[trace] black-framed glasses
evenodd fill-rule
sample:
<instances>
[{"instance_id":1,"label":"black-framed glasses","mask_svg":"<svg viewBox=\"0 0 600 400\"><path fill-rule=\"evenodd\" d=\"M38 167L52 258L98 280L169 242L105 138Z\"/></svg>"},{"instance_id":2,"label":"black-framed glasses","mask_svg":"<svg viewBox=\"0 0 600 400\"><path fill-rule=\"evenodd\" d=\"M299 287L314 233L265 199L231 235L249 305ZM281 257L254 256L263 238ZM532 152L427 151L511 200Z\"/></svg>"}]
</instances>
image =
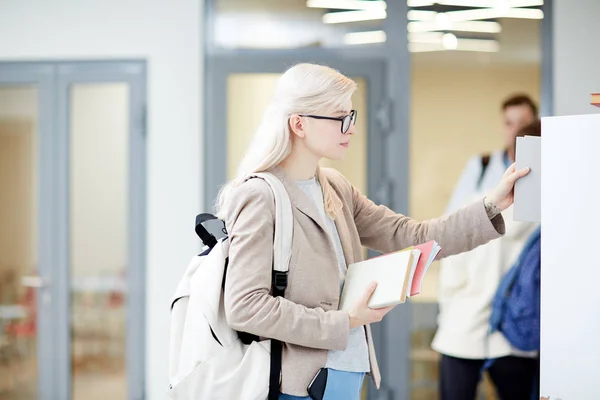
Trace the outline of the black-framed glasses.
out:
<instances>
[{"instance_id":1,"label":"black-framed glasses","mask_svg":"<svg viewBox=\"0 0 600 400\"><path fill-rule=\"evenodd\" d=\"M341 122L341 134L345 134L349 131L350 126L355 124L357 115L357 110L351 110L349 114L343 117L330 117L326 116L308 115L300 115L301 117L305 117L324 120L332 120Z\"/></svg>"}]
</instances>

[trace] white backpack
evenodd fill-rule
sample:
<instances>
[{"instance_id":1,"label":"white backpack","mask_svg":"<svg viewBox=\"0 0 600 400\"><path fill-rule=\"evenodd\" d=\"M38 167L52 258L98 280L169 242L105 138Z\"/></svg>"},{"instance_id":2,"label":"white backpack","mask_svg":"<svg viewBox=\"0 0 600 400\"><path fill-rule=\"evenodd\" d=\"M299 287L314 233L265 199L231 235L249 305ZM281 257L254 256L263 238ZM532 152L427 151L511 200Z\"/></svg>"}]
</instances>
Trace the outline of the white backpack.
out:
<instances>
[{"instance_id":1,"label":"white backpack","mask_svg":"<svg viewBox=\"0 0 600 400\"><path fill-rule=\"evenodd\" d=\"M250 336L231 329L227 324L224 308L223 286L228 260L229 241L227 237L218 240L202 227L202 222L217 218L209 214L202 214L197 217L196 231L209 248L201 254L193 258L177 288L171 306L171 332L168 398L175 400L254 400L277 399L279 392L281 364L281 342L272 340L241 340ZM293 219L290 200L282 182L270 173L256 173L247 178L263 178L272 188L275 198L276 211L275 218L273 296L282 295L287 283L287 274L291 253L291 245L293 230Z\"/></svg>"}]
</instances>

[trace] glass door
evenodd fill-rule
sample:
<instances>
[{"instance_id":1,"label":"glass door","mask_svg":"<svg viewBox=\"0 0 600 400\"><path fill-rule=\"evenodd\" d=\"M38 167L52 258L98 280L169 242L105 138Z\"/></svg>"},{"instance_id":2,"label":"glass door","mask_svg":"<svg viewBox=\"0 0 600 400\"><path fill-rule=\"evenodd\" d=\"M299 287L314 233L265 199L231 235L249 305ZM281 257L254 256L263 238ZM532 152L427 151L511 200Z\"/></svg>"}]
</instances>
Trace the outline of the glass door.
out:
<instances>
[{"instance_id":1,"label":"glass door","mask_svg":"<svg viewBox=\"0 0 600 400\"><path fill-rule=\"evenodd\" d=\"M54 340L53 329L50 278L52 259L52 237L45 234L51 229L52 219L42 198L49 198L49 179L51 145L49 126L51 112L52 70L43 66L22 69L15 63L0 65L0 283L0 400L34 400L53 397L44 394L53 392L52 345Z\"/></svg>"},{"instance_id":2,"label":"glass door","mask_svg":"<svg viewBox=\"0 0 600 400\"><path fill-rule=\"evenodd\" d=\"M145 66L144 62L61 62L41 63L0 63L0 400L109 399L144 399L145 275Z\"/></svg>"},{"instance_id":3,"label":"glass door","mask_svg":"<svg viewBox=\"0 0 600 400\"><path fill-rule=\"evenodd\" d=\"M60 188L61 248L60 275L67 278L60 309L67 314L63 335L66 356L62 363L69 369L66 396L74 400L117 399L144 399L145 312L144 303L145 284L144 265L145 173L145 111L144 94L145 67L143 62L108 63L74 63L57 66L59 115L57 140L59 149L58 173L63 184Z\"/></svg>"},{"instance_id":4,"label":"glass door","mask_svg":"<svg viewBox=\"0 0 600 400\"><path fill-rule=\"evenodd\" d=\"M126 273L128 268L127 167L129 111L128 113L129 88L126 83L91 84L85 83L72 85L69 92L70 114L69 138L70 142L69 209L70 284L71 348L73 399L127 398L125 337L126 329L125 313Z\"/></svg>"},{"instance_id":5,"label":"glass door","mask_svg":"<svg viewBox=\"0 0 600 400\"><path fill-rule=\"evenodd\" d=\"M203 202L205 211L211 211L219 189L231 174L264 109L267 95L272 92L277 77L297 62L315 62L331 66L357 81L359 88L352 100L359 111L357 131L353 138L353 145L346 159L333 165L375 202L388 205L399 212L407 213L408 203L409 122L410 62L407 43L407 2L398 1L358 2L346 4L343 9L335 8L335 1L299 1L285 2L269 0L244 1L236 0L205 0L205 72L204 187ZM405 399L410 397L410 303L388 315L381 323L371 326L382 377L382 385L379 391L369 385L367 399ZM208 227L218 236L221 224ZM360 3L378 3L363 7Z\"/></svg>"},{"instance_id":6,"label":"glass door","mask_svg":"<svg viewBox=\"0 0 600 400\"><path fill-rule=\"evenodd\" d=\"M38 139L37 129L38 119L37 107L38 91L34 85L16 85L12 86L0 86L0 193L0 258L0 378L0 398L13 399L36 399L38 391L37 322L36 317L38 310L36 299L38 292L30 276L37 275L37 242L38 238L36 222L38 216L36 195L39 180L38 176L36 154Z\"/></svg>"},{"instance_id":7,"label":"glass door","mask_svg":"<svg viewBox=\"0 0 600 400\"><path fill-rule=\"evenodd\" d=\"M381 114L386 111L385 91L386 63L382 60L356 60L325 58L317 54L286 56L265 53L264 56L238 54L211 58L208 63L207 80L207 122L205 140L205 206L213 205L220 186L233 176L240 160L262 118L263 113L274 91L278 78L289 67L300 62L314 62L332 67L356 81L358 88L352 99L354 107L358 113L356 130L350 150L344 160L336 161L323 160L321 165L335 168L345 175L353 185L379 203L386 203L385 194L381 187L385 165L382 157L385 132L385 120ZM379 326L373 326L373 333L377 344L379 339ZM365 384L365 399L367 389Z\"/></svg>"}]
</instances>

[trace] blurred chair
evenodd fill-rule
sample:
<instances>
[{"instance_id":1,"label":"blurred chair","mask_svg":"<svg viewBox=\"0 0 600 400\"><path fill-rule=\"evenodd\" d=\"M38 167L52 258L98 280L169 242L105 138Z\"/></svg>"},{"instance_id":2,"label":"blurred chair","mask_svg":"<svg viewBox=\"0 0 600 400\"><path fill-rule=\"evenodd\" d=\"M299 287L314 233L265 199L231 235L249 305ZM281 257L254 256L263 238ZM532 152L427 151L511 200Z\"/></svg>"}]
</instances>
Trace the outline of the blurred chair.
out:
<instances>
[{"instance_id":1,"label":"blurred chair","mask_svg":"<svg viewBox=\"0 0 600 400\"><path fill-rule=\"evenodd\" d=\"M37 330L37 315L36 288L30 287L26 287L21 298L19 299L18 303L25 311L25 317L11 322L6 323L4 329L7 335L15 342L18 353L21 357L25 357L31 354L32 342L36 340Z\"/></svg>"}]
</instances>

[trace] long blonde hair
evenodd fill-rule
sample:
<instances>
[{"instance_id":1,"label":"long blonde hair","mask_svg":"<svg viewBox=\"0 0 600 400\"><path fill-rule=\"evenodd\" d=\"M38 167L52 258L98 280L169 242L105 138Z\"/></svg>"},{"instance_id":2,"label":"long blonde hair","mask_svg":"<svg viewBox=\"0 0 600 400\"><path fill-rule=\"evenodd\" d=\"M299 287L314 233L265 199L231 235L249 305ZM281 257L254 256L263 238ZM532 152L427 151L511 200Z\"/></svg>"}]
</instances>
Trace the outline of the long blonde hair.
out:
<instances>
[{"instance_id":1,"label":"long blonde hair","mask_svg":"<svg viewBox=\"0 0 600 400\"><path fill-rule=\"evenodd\" d=\"M336 70L326 66L306 63L294 65L280 77L273 97L264 114L261 122L247 151L241 161L235 177L221 188L215 204L218 218L225 219L223 214L229 199L231 190L242 183L247 175L257 172L262 172L278 165L289 156L292 150L292 141L289 120L290 116L296 114L317 114L339 110L350 101L352 95L356 89L356 83ZM331 193L331 188L318 169L318 177L322 186L327 213L333 218L340 204L336 204Z\"/></svg>"}]
</instances>

